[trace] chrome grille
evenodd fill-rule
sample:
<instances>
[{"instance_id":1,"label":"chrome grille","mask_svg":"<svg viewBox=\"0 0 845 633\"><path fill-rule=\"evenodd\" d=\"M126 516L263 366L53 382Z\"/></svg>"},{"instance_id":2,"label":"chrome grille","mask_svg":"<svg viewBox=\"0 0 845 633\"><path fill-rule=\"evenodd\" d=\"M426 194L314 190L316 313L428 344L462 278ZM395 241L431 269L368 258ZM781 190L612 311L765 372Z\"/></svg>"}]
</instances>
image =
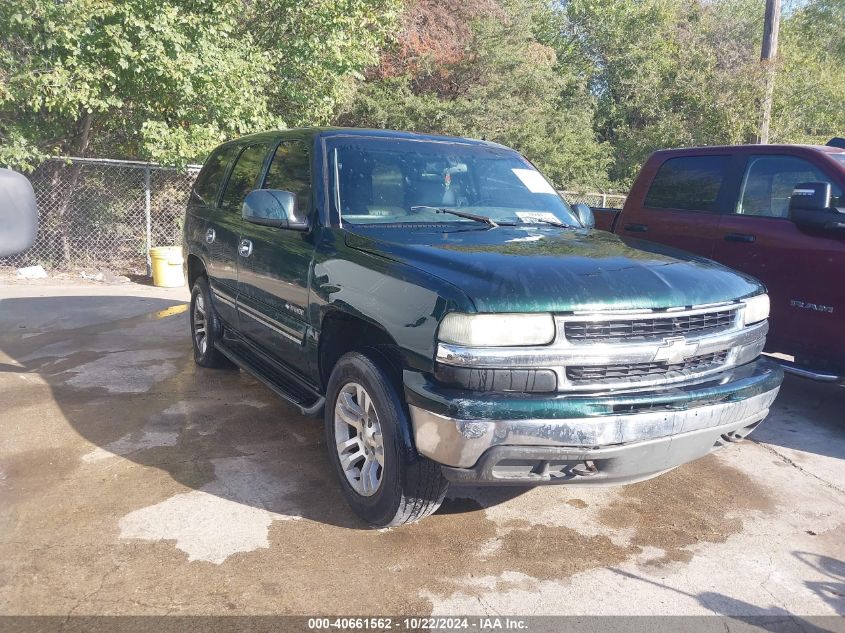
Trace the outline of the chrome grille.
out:
<instances>
[{"instance_id":1,"label":"chrome grille","mask_svg":"<svg viewBox=\"0 0 845 633\"><path fill-rule=\"evenodd\" d=\"M436 361L444 365L481 370L551 370L557 375L557 392L587 393L597 391L641 390L655 386L661 387L708 379L756 357L762 349L768 329L767 321L745 326L742 322L742 303L734 302L717 305L695 306L684 310L592 312L554 315L557 333L554 342L543 346L506 347L463 346L438 342Z\"/></svg>"},{"instance_id":2,"label":"chrome grille","mask_svg":"<svg viewBox=\"0 0 845 633\"><path fill-rule=\"evenodd\" d=\"M647 339L689 334L708 334L726 330L734 325L737 313L736 309L723 310L671 316L657 316L646 318L639 317L633 318L621 318L609 320L573 320L565 322L565 335L567 339L577 342L595 342L617 340Z\"/></svg>"},{"instance_id":3,"label":"chrome grille","mask_svg":"<svg viewBox=\"0 0 845 633\"><path fill-rule=\"evenodd\" d=\"M705 371L719 366L727 361L728 350L696 356L677 363L657 362L580 366L570 366L566 368L567 378L574 384L585 382L596 384L649 377L675 372L694 373Z\"/></svg>"}]
</instances>

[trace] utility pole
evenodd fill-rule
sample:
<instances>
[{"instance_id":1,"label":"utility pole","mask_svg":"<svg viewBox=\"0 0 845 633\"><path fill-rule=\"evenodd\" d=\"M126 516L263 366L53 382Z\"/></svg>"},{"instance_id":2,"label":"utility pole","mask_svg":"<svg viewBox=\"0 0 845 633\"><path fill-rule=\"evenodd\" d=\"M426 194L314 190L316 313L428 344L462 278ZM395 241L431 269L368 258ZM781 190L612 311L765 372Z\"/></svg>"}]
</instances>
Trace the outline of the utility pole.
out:
<instances>
[{"instance_id":1,"label":"utility pole","mask_svg":"<svg viewBox=\"0 0 845 633\"><path fill-rule=\"evenodd\" d=\"M780 16L781 11L780 0L766 0L763 38L761 50L761 65L764 75L764 93L762 105L762 117L758 142L763 145L769 143L769 133L774 87Z\"/></svg>"}]
</instances>

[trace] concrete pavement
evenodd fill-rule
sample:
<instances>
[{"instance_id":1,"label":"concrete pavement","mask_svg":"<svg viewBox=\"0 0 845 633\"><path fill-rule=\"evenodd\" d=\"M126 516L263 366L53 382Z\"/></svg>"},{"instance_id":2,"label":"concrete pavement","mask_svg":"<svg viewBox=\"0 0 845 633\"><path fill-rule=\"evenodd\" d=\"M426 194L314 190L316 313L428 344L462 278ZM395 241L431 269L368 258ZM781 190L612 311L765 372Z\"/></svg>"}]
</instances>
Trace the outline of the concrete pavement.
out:
<instances>
[{"instance_id":1,"label":"concrete pavement","mask_svg":"<svg viewBox=\"0 0 845 633\"><path fill-rule=\"evenodd\" d=\"M344 505L327 460L320 421L305 418L243 372L204 370L193 365L187 330L186 289L166 290L137 285L0 285L0 614L628 614L845 615L845 389L788 379L769 419L746 441L648 482L616 489L541 488L525 490L453 489L440 512L417 525L378 531L367 530Z\"/></svg>"}]
</instances>

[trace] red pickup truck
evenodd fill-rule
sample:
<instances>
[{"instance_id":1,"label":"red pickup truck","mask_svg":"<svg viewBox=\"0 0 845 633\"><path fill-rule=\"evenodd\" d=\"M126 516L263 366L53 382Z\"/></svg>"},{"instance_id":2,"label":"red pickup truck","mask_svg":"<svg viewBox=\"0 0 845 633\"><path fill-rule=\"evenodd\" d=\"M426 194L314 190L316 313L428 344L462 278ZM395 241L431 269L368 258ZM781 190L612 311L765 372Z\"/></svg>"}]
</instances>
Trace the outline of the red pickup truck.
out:
<instances>
[{"instance_id":1,"label":"red pickup truck","mask_svg":"<svg viewBox=\"0 0 845 633\"><path fill-rule=\"evenodd\" d=\"M661 243L701 255L758 278L768 287L771 303L770 331L766 350L793 357L794 361L782 361L787 371L819 380L835 382L845 381L845 282L841 277L845 272L845 141L836 138L826 146L775 145L746 145L664 150L653 153L640 172L622 210L593 208L597 228L623 236Z\"/></svg>"}]
</instances>

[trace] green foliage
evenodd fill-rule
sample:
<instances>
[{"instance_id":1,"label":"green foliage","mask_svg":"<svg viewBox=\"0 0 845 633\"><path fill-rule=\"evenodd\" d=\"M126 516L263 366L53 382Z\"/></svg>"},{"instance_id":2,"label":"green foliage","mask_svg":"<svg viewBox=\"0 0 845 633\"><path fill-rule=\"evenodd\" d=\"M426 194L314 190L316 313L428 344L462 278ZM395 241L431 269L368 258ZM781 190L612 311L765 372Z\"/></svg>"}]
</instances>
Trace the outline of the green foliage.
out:
<instances>
[{"instance_id":1,"label":"green foliage","mask_svg":"<svg viewBox=\"0 0 845 633\"><path fill-rule=\"evenodd\" d=\"M581 53L585 59L591 88L598 99L596 126L601 138L613 144L617 156L609 176L624 185L629 183L648 154L656 148L723 143L742 143L751 139L756 129L756 103L758 92L754 47L759 45L759 37L748 34L760 22L749 19L760 8L760 3L749 0L716 0L706 3L690 3L679 0L572 0L566 3L563 39L571 57Z\"/></svg>"},{"instance_id":2,"label":"green foliage","mask_svg":"<svg viewBox=\"0 0 845 633\"><path fill-rule=\"evenodd\" d=\"M759 60L764 4L761 0L338 0L62 0L19 0L0 3L0 164L32 169L46 154L88 154L116 158L144 158L179 164L198 160L223 139L275 127L339 123L481 137L517 147L561 187L626 188L649 153L660 147L753 142L759 127L764 74ZM845 0L795 0L784 7L775 85L771 137L774 142L822 142L845 131Z\"/></svg>"},{"instance_id":3,"label":"green foliage","mask_svg":"<svg viewBox=\"0 0 845 633\"><path fill-rule=\"evenodd\" d=\"M554 50L537 40L534 32L535 20L544 6L530 0L517 0L503 4L507 16L477 17L471 24L470 38L460 56L455 61L431 68L425 55L416 60L413 73L376 78L363 85L340 120L345 124L484 138L517 148L537 164L558 185L600 186L604 184L610 148L596 142L592 128L593 100L586 92L572 90L573 79L558 65ZM425 79L436 71L441 76L435 85Z\"/></svg>"},{"instance_id":4,"label":"green foliage","mask_svg":"<svg viewBox=\"0 0 845 633\"><path fill-rule=\"evenodd\" d=\"M372 73L340 119L346 123L486 137L517 147L538 164L560 186L627 188L650 152L665 147L755 142L761 118L764 72L759 60L764 4L759 0L504 0L483 6L471 17L471 28L460 47L447 34L459 27L444 17L468 11L450 0L411 1L405 13L444 41L438 50L436 39L414 30L409 37L407 24L398 42L384 51L389 63ZM845 52L841 33L845 27L845 0L805 0L786 7L782 18L780 60L777 65L772 141L823 142L845 130ZM418 44L434 39L428 50Z\"/></svg>"},{"instance_id":5,"label":"green foliage","mask_svg":"<svg viewBox=\"0 0 845 633\"><path fill-rule=\"evenodd\" d=\"M748 143L755 142L761 118L760 104L763 92L763 70L759 61L764 5L760 0L713 0L691 3L680 0L568 0L559 7L562 17L556 41L559 49L585 74L598 101L595 125L601 139L613 144L615 160L609 176L623 188L628 185L649 153L661 147ZM775 142L823 142L845 130L845 48L841 35L845 22L845 0L807 0L785 8L781 23L781 46L777 70L771 140Z\"/></svg>"},{"instance_id":6,"label":"green foliage","mask_svg":"<svg viewBox=\"0 0 845 633\"><path fill-rule=\"evenodd\" d=\"M250 132L308 121L323 121L346 94L351 77L377 59L377 52L392 19L394 0L374 2L323 0L313 3L274 0L263 4L237 0L22 0L0 4L0 162L21 167L31 166L43 154L80 154L86 152L112 157L144 157L167 163L182 163L200 158L222 140Z\"/></svg>"},{"instance_id":7,"label":"green foliage","mask_svg":"<svg viewBox=\"0 0 845 633\"><path fill-rule=\"evenodd\" d=\"M245 11L240 29L245 35L254 37L274 72L266 87L266 95L273 111L280 113L290 126L326 125L335 114L339 104L348 99L355 87L355 79L363 79L362 71L378 62L380 49L394 29L401 5L401 0L311 0L267 0L263 2L244 2Z\"/></svg>"},{"instance_id":8,"label":"green foliage","mask_svg":"<svg viewBox=\"0 0 845 633\"><path fill-rule=\"evenodd\" d=\"M817 0L798 6L782 27L780 41L782 62L778 65L773 113L773 142L825 143L832 137L845 135L845 37L845 0Z\"/></svg>"},{"instance_id":9,"label":"green foliage","mask_svg":"<svg viewBox=\"0 0 845 633\"><path fill-rule=\"evenodd\" d=\"M47 0L27 0L0 5L0 24L5 25L0 71L6 79L0 102L0 131L4 138L28 139L28 151L79 153L87 151L114 156L116 146L128 154L166 160L189 159L228 136L281 123L280 119L270 113L260 87L269 66L249 38L233 38L238 8L233 2L137 0L114 2L99 0L70 0L58 3ZM205 126L204 147L192 146L194 123Z\"/></svg>"}]
</instances>

